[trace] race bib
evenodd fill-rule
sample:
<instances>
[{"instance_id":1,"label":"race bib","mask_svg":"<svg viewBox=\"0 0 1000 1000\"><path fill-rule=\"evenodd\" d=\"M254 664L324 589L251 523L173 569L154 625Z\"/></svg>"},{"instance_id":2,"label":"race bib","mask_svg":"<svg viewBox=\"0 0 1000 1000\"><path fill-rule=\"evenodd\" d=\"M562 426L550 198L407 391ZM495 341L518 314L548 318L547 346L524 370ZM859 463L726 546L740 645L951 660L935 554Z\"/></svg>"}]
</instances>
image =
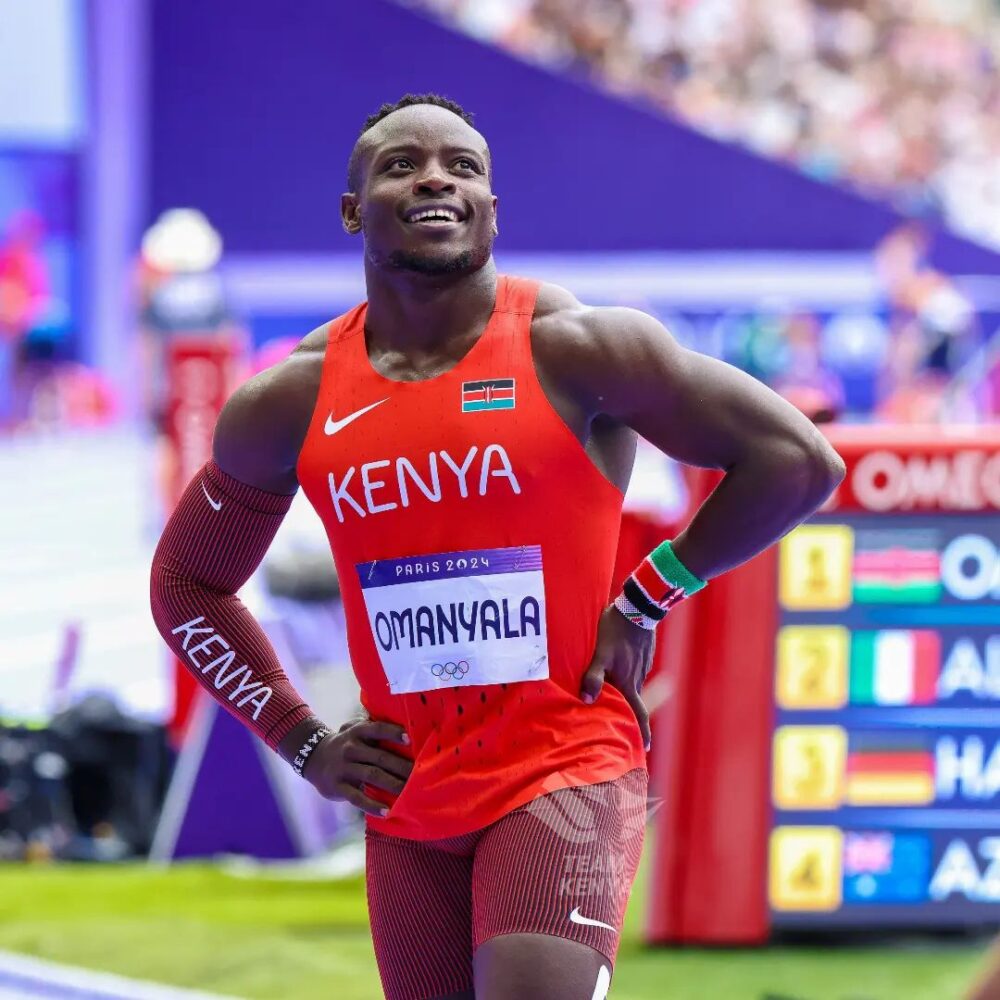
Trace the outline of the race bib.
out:
<instances>
[{"instance_id":1,"label":"race bib","mask_svg":"<svg viewBox=\"0 0 1000 1000\"><path fill-rule=\"evenodd\" d=\"M391 691L397 695L449 687L533 681L548 678L545 598L540 545L433 554L357 564L370 626Z\"/></svg>"}]
</instances>

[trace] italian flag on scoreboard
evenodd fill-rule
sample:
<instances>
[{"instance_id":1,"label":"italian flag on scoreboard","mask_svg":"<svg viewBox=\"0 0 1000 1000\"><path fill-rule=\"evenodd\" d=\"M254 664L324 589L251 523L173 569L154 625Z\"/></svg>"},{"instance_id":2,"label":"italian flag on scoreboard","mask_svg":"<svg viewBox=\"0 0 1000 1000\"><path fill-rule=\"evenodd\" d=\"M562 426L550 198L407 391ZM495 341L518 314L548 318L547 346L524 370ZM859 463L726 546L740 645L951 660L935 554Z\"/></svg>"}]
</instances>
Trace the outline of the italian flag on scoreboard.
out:
<instances>
[{"instance_id":1,"label":"italian flag on scoreboard","mask_svg":"<svg viewBox=\"0 0 1000 1000\"><path fill-rule=\"evenodd\" d=\"M934 703L941 663L941 639L938 633L928 630L856 631L851 638L850 673L850 703L858 705L925 705Z\"/></svg>"},{"instance_id":2,"label":"italian flag on scoreboard","mask_svg":"<svg viewBox=\"0 0 1000 1000\"><path fill-rule=\"evenodd\" d=\"M940 574L940 557L936 533L918 529L890 531L857 531L853 567L853 600L863 603L933 603L940 599L942 589Z\"/></svg>"}]
</instances>

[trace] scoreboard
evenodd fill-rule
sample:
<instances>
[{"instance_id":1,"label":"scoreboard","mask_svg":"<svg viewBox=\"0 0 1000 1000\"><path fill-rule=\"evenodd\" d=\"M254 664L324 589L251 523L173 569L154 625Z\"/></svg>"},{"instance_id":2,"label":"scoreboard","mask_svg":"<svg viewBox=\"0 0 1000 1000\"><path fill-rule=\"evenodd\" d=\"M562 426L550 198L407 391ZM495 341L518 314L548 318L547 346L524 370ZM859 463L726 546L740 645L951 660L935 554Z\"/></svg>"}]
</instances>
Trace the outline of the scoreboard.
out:
<instances>
[{"instance_id":1,"label":"scoreboard","mask_svg":"<svg viewBox=\"0 0 1000 1000\"><path fill-rule=\"evenodd\" d=\"M997 516L841 514L818 518L793 532L780 543L778 582L779 624L775 654L776 724L772 748L772 799L775 826L770 837L768 891L773 926L876 922L913 923L1000 919L1000 728L1000 561Z\"/></svg>"},{"instance_id":2,"label":"scoreboard","mask_svg":"<svg viewBox=\"0 0 1000 1000\"><path fill-rule=\"evenodd\" d=\"M1000 429L832 428L829 435L848 466L847 477L825 508L756 560L711 584L719 592L699 610L696 596L674 639L678 675L671 723L677 734L656 764L676 789L662 788L666 815L659 836L675 838L654 861L674 901L651 904L652 940L761 941L775 930L1000 924ZM719 641L720 628L737 632L739 643Z\"/></svg>"},{"instance_id":3,"label":"scoreboard","mask_svg":"<svg viewBox=\"0 0 1000 1000\"><path fill-rule=\"evenodd\" d=\"M771 799L774 815L768 853L768 899L773 927L885 924L960 924L1000 921L1000 574L1000 452L939 450L935 455L914 445L847 453L850 479L830 511L797 528L780 542L777 578L778 625L774 663L775 726L772 744Z\"/></svg>"}]
</instances>

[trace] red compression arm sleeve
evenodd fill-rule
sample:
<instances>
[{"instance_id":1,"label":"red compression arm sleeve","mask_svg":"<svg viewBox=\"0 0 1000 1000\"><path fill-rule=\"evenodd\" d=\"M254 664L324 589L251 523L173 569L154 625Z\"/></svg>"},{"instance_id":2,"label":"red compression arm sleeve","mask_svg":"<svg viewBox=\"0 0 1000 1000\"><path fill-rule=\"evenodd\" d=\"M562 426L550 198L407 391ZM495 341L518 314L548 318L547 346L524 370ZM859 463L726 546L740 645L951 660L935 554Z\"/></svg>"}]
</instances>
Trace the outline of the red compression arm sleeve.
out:
<instances>
[{"instance_id":1,"label":"red compression arm sleeve","mask_svg":"<svg viewBox=\"0 0 1000 1000\"><path fill-rule=\"evenodd\" d=\"M179 659L213 698L273 748L290 730L313 714L291 685L266 635L236 594L259 565L292 501L292 496L269 493L240 482L209 461L191 481L166 526L154 556L151 574L151 608L158 631Z\"/></svg>"}]
</instances>

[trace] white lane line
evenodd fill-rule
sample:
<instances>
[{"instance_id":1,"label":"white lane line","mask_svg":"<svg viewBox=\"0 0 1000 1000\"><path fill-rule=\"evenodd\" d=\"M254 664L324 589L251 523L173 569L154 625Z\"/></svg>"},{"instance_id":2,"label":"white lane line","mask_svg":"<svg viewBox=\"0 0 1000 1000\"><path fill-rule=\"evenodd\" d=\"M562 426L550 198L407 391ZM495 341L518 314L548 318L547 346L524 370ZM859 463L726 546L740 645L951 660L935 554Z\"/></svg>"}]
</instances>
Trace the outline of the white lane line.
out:
<instances>
[{"instance_id":1,"label":"white lane line","mask_svg":"<svg viewBox=\"0 0 1000 1000\"><path fill-rule=\"evenodd\" d=\"M239 1000L231 997L165 986L157 984L50 962L26 956L0 951L0 1000L38 1000L42 998L58 998L62 1000Z\"/></svg>"}]
</instances>

